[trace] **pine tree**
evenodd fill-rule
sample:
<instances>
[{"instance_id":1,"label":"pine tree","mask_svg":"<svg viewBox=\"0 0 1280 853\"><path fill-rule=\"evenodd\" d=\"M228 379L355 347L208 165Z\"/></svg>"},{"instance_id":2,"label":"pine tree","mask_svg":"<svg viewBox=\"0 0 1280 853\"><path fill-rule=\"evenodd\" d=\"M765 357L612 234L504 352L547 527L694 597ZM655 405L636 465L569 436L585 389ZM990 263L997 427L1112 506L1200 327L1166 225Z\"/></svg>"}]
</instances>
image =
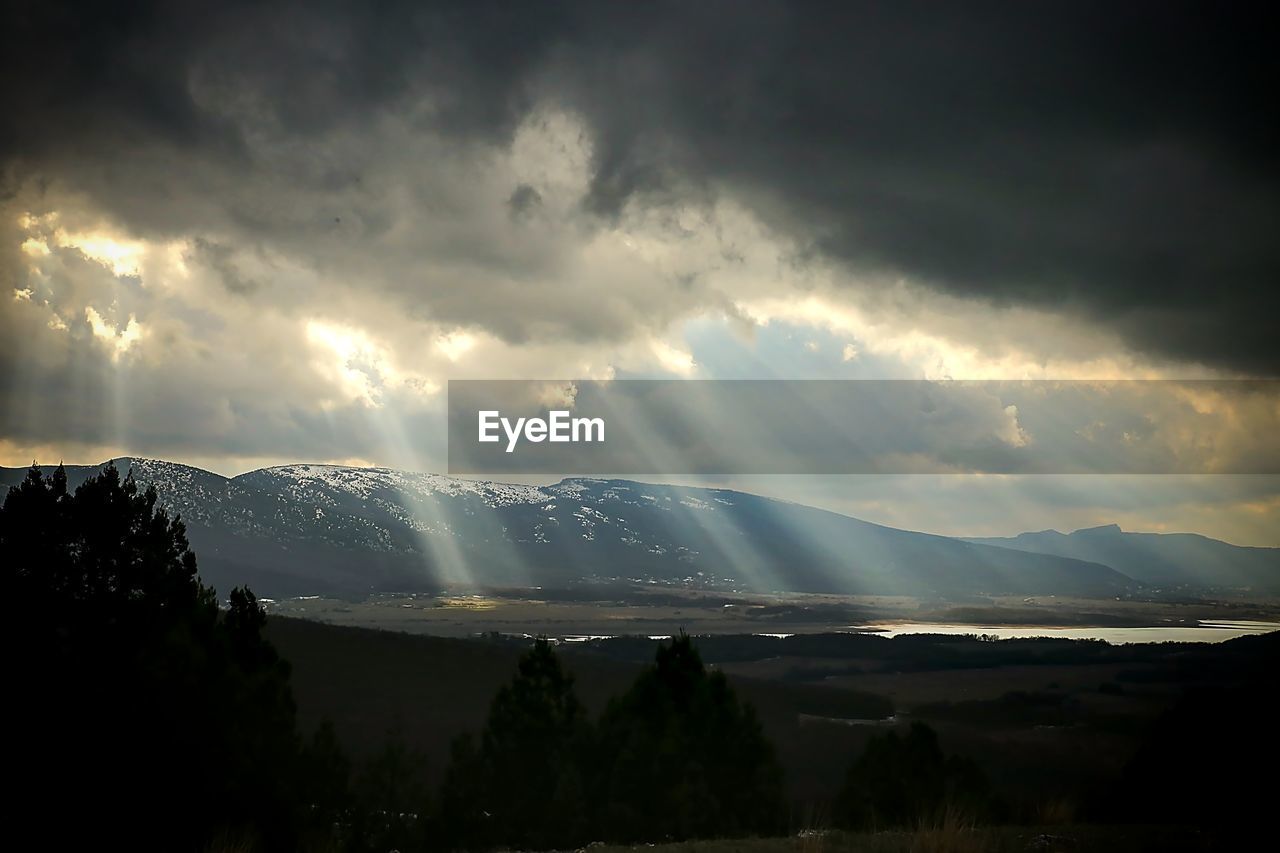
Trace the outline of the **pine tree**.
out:
<instances>
[{"instance_id":1,"label":"pine tree","mask_svg":"<svg viewBox=\"0 0 1280 853\"><path fill-rule=\"evenodd\" d=\"M946 808L961 811L967 819L981 819L990 807L989 789L985 778L978 767L966 759L945 756L933 729L924 723L914 722L904 737L893 731L871 739L865 749L851 765L837 803L838 822L851 828L884 827L904 827L941 819Z\"/></svg>"},{"instance_id":2,"label":"pine tree","mask_svg":"<svg viewBox=\"0 0 1280 853\"><path fill-rule=\"evenodd\" d=\"M583 770L592 733L583 708L575 695L573 678L564 669L551 643L541 638L519 659L516 675L494 697L478 746L467 738L457 741L442 798L453 824L452 833L471 843L520 845L537 848L573 846L587 841L586 786Z\"/></svg>"},{"instance_id":3,"label":"pine tree","mask_svg":"<svg viewBox=\"0 0 1280 853\"><path fill-rule=\"evenodd\" d=\"M288 844L298 831L301 808L294 791L298 745L287 668L260 633L266 616L249 591L236 590L225 618L219 612L214 591L201 585L182 522L160 507L155 489L140 490L131 475L123 478L112 464L70 493L62 466L47 478L34 465L22 484L10 490L0 510L0 584L13 616L3 621L4 644L12 659L8 693L15 744L9 763L11 778L23 781L14 806L31 819L54 812L46 822L53 847L74 841L59 834L81 829L95 838L126 840L132 849L194 847L218 831L251 836L271 845Z\"/></svg>"},{"instance_id":4,"label":"pine tree","mask_svg":"<svg viewBox=\"0 0 1280 853\"><path fill-rule=\"evenodd\" d=\"M655 665L642 673L627 693L611 702L600 723L596 789L603 834L612 839L630 841L769 834L786 828L781 768L752 708L738 700L723 673L707 671L691 638L683 634L657 650Z\"/></svg>"}]
</instances>

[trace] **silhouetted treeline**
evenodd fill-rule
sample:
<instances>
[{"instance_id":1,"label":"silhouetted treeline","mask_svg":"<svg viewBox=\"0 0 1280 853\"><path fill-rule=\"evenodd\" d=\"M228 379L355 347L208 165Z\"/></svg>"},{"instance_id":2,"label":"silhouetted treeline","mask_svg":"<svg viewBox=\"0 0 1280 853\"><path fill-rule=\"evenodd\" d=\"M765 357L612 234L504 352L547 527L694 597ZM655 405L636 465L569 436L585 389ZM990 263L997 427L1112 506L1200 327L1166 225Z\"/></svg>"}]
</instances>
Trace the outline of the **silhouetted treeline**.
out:
<instances>
[{"instance_id":1,"label":"silhouetted treeline","mask_svg":"<svg viewBox=\"0 0 1280 853\"><path fill-rule=\"evenodd\" d=\"M3 623L8 654L12 744L6 769L18 784L9 806L38 826L47 845L56 848L118 840L133 849L188 850L220 845L279 850L331 847L360 850L560 846L601 837L636 840L771 833L787 828L781 770L752 710L738 701L722 674L706 671L688 636L660 648L655 663L592 724L552 646L541 640L521 659L515 678L496 695L479 739L459 738L443 789L432 796L422 756L393 735L371 760L352 763L328 724L306 739L298 732L287 666L261 634L267 616L248 589L234 589L222 611L213 590L201 584L182 522L159 507L154 489L143 491L111 465L70 493L62 467L47 479L35 466L0 506L0 579L11 613Z\"/></svg>"},{"instance_id":2,"label":"silhouetted treeline","mask_svg":"<svg viewBox=\"0 0 1280 853\"><path fill-rule=\"evenodd\" d=\"M904 736L892 731L873 738L851 766L836 804L835 815L838 824L854 829L914 827L943 821L948 811L962 816L966 822L977 822L988 818L996 807L985 776L974 762L960 757L944 755L934 730L922 723L914 722Z\"/></svg>"},{"instance_id":3,"label":"silhouetted treeline","mask_svg":"<svg viewBox=\"0 0 1280 853\"><path fill-rule=\"evenodd\" d=\"M683 635L657 649L656 664L640 674L628 692L610 702L599 723L598 740L600 813L609 837L630 841L651 838L654 833L673 838L772 834L787 828L781 771L752 708L739 702L722 672L708 672L690 638Z\"/></svg>"},{"instance_id":4,"label":"silhouetted treeline","mask_svg":"<svg viewBox=\"0 0 1280 853\"><path fill-rule=\"evenodd\" d=\"M9 761L11 807L40 826L47 847L73 847L74 835L127 840L135 849L194 847L216 834L251 835L267 846L290 845L302 836L308 815L295 794L300 750L286 666L260 634L265 616L249 590L232 590L227 611L220 614L214 591L201 585L182 523L160 509L153 489L144 492L110 465L100 476L88 479L71 495L61 466L48 480L34 466L23 483L9 491L0 514L1 585L8 612L1 622L8 661Z\"/></svg>"},{"instance_id":5,"label":"silhouetted treeline","mask_svg":"<svg viewBox=\"0 0 1280 853\"><path fill-rule=\"evenodd\" d=\"M593 826L591 807L593 729L573 689L573 681L548 642L539 640L519 661L514 679L498 691L490 706L487 722L478 739L466 734L455 741L441 794L440 822L448 846L486 847L501 844L543 848L580 844L589 839Z\"/></svg>"},{"instance_id":6,"label":"silhouetted treeline","mask_svg":"<svg viewBox=\"0 0 1280 853\"><path fill-rule=\"evenodd\" d=\"M441 819L445 841L459 847L521 846L535 849L580 845L593 839L632 841L775 834L787 830L787 820L781 769L752 709L739 701L721 673L707 672L689 636L659 646L655 664L641 673L627 693L611 701L595 725L589 721L551 644L541 639L521 659L515 679L497 693L479 740L459 738L442 792Z\"/></svg>"},{"instance_id":7,"label":"silhouetted treeline","mask_svg":"<svg viewBox=\"0 0 1280 853\"><path fill-rule=\"evenodd\" d=\"M990 668L996 666L1063 665L1141 663L1206 655L1216 658L1212 650L1205 654L1203 643L1111 644L1102 640L1041 637L998 639L987 636L955 634L902 634L891 638L872 632L805 633L782 637L759 634L717 635L699 637L699 648L705 660L715 663L745 662L778 657L859 661L858 667L850 672L900 672ZM582 646L619 660L640 661L652 658L657 641L636 635L587 640ZM814 668L812 672L830 674L834 670Z\"/></svg>"}]
</instances>

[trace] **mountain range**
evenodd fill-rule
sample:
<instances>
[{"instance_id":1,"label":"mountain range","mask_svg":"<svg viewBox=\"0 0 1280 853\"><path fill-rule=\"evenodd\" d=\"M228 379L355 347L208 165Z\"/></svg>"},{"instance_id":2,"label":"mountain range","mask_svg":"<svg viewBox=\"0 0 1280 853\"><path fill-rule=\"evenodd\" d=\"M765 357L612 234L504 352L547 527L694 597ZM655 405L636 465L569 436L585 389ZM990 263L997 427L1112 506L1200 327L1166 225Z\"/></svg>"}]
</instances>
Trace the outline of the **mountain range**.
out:
<instances>
[{"instance_id":1,"label":"mountain range","mask_svg":"<svg viewBox=\"0 0 1280 853\"><path fill-rule=\"evenodd\" d=\"M1280 549L1245 549L1203 538L1080 531L1067 537L1050 531L1007 539L968 540L890 528L824 510L731 490L645 484L626 480L568 479L546 486L518 485L374 468L303 464L264 468L229 478L194 467L152 459L119 459L116 467L157 488L161 503L183 517L205 581L223 591L241 583L268 597L317 595L359 599L371 593L519 587L569 588L582 583L678 585L760 592L780 591L963 598L991 595L1061 595L1110 598L1152 584L1193 583L1204 586L1251 586L1280 577ZM104 466L67 466L72 488ZM26 469L0 469L0 485L20 482ZM1120 546L1102 547L1118 536Z\"/></svg>"},{"instance_id":2,"label":"mountain range","mask_svg":"<svg viewBox=\"0 0 1280 853\"><path fill-rule=\"evenodd\" d=\"M1106 564L1145 586L1156 588L1244 588L1275 593L1280 591L1280 549L1238 546L1196 534L1184 533L1160 534L1122 531L1118 525L1112 524L1075 531L1067 534L1052 530L1029 532L1006 538L968 538L969 542Z\"/></svg>"}]
</instances>

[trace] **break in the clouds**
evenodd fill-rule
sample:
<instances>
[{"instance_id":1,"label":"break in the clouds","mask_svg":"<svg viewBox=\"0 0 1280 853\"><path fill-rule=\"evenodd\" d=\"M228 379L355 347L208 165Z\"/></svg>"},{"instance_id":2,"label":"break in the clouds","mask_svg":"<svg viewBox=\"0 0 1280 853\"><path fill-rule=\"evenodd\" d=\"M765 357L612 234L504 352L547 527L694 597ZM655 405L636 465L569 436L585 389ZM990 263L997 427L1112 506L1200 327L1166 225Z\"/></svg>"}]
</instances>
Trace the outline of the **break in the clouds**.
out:
<instances>
[{"instance_id":1,"label":"break in the clouds","mask_svg":"<svg viewBox=\"0 0 1280 853\"><path fill-rule=\"evenodd\" d=\"M122 450L198 461L332 459L437 467L443 457L441 388L449 378L563 376L1025 378L1275 375L1280 353L1273 342L1280 206L1267 87L1276 63L1271 27L1243 6L1224 10L1195 4L511 3L331 2L22 4L7 15L0 48L0 448L9 462L32 453L85 457Z\"/></svg>"}]
</instances>

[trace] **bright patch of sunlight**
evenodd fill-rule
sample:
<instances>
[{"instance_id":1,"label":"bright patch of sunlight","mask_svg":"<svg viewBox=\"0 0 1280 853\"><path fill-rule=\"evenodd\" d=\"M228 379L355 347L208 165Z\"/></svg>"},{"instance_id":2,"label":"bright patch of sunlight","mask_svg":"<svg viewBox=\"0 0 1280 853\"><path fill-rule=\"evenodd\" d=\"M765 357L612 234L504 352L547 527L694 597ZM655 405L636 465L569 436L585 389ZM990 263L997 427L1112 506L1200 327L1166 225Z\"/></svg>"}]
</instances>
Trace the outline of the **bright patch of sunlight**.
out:
<instances>
[{"instance_id":1,"label":"bright patch of sunlight","mask_svg":"<svg viewBox=\"0 0 1280 853\"><path fill-rule=\"evenodd\" d=\"M439 336L435 345L450 362L457 362L461 357L475 346L476 340L473 335L463 332L456 332L451 334Z\"/></svg>"},{"instance_id":2,"label":"bright patch of sunlight","mask_svg":"<svg viewBox=\"0 0 1280 853\"><path fill-rule=\"evenodd\" d=\"M22 252L28 255L35 257L47 256L51 253L47 243L43 240L36 238L27 238L21 245Z\"/></svg>"},{"instance_id":3,"label":"bright patch of sunlight","mask_svg":"<svg viewBox=\"0 0 1280 853\"><path fill-rule=\"evenodd\" d=\"M134 316L130 315L128 322L124 329L120 330L105 321L92 306L85 308L85 317L91 328L94 336L107 342L113 348L112 355L114 360L128 350L142 337L143 329Z\"/></svg>"},{"instance_id":4,"label":"bright patch of sunlight","mask_svg":"<svg viewBox=\"0 0 1280 853\"><path fill-rule=\"evenodd\" d=\"M446 608L479 611L492 610L498 607L497 600L477 595L464 596L443 597L436 600L438 606Z\"/></svg>"},{"instance_id":5,"label":"bright patch of sunlight","mask_svg":"<svg viewBox=\"0 0 1280 853\"><path fill-rule=\"evenodd\" d=\"M321 353L316 365L326 377L340 388L347 399L361 401L373 406L381 405L382 388L388 368L385 350L379 346L362 330L316 320L307 322L306 332L308 341Z\"/></svg>"},{"instance_id":6,"label":"bright patch of sunlight","mask_svg":"<svg viewBox=\"0 0 1280 853\"><path fill-rule=\"evenodd\" d=\"M361 329L321 320L313 319L306 323L306 337L318 354L313 366L340 390L342 399L326 401L329 407L341 402L361 402L376 408L383 406L385 393L390 389L407 389L419 394L430 396L440 392L440 384L430 378L401 371L394 363L391 350Z\"/></svg>"},{"instance_id":7,"label":"bright patch of sunlight","mask_svg":"<svg viewBox=\"0 0 1280 853\"><path fill-rule=\"evenodd\" d=\"M104 231L71 233L59 228L54 233L54 240L58 246L74 248L80 251L83 255L108 267L117 276L137 276L141 274L141 262L148 249L143 242L128 240Z\"/></svg>"},{"instance_id":8,"label":"bright patch of sunlight","mask_svg":"<svg viewBox=\"0 0 1280 853\"><path fill-rule=\"evenodd\" d=\"M679 349L661 340L653 340L650 345L651 351L663 369L681 376L689 376L694 372L697 366L691 354L687 351Z\"/></svg>"}]
</instances>

